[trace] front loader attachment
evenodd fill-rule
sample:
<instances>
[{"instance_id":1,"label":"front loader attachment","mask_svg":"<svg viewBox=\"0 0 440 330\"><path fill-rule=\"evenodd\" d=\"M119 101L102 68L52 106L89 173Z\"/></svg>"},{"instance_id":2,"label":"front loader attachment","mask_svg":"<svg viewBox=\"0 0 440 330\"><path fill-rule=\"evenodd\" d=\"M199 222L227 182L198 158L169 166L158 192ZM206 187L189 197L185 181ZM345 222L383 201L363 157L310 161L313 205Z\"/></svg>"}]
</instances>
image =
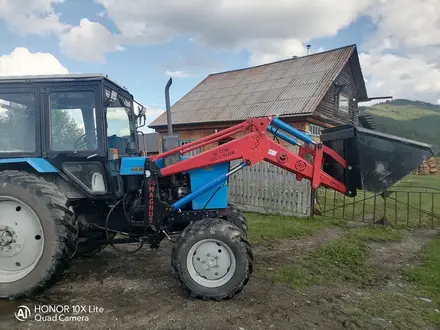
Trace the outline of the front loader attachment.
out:
<instances>
[{"instance_id":1,"label":"front loader attachment","mask_svg":"<svg viewBox=\"0 0 440 330\"><path fill-rule=\"evenodd\" d=\"M347 188L347 195L356 196L356 189L364 190L375 193L381 193L410 173L424 161L435 155L431 145L351 125L343 125L335 128L323 130L321 137L322 143L335 151L347 161L345 169L330 157L325 154L324 159L323 170L331 176L345 184Z\"/></svg>"}]
</instances>

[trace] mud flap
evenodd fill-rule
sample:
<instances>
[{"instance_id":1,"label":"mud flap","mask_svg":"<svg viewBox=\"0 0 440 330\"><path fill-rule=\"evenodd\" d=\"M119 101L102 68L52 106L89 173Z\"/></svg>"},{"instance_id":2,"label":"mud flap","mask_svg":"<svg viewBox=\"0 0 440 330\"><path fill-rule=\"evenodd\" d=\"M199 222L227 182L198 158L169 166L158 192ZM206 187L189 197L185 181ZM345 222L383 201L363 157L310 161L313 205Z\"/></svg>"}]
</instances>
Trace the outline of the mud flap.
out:
<instances>
[{"instance_id":1,"label":"mud flap","mask_svg":"<svg viewBox=\"0 0 440 330\"><path fill-rule=\"evenodd\" d=\"M323 130L321 136L321 142L341 155L347 161L347 168L345 169L326 154L324 160L323 170L346 185L347 189L347 195L353 197L358 189L376 193L381 193L409 174L424 161L435 155L432 145L387 134L351 125L343 125L334 128Z\"/></svg>"}]
</instances>

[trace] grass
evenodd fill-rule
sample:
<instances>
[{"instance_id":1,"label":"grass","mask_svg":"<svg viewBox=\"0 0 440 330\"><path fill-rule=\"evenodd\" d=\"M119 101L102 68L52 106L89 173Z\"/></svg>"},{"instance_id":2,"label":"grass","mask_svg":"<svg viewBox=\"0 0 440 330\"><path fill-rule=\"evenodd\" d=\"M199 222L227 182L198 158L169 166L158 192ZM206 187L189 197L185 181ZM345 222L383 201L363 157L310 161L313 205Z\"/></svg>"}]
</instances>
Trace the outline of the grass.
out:
<instances>
[{"instance_id":1,"label":"grass","mask_svg":"<svg viewBox=\"0 0 440 330\"><path fill-rule=\"evenodd\" d=\"M415 267L407 269L404 273L409 281L415 284L420 294L424 294L430 297L440 306L440 235L438 235L423 248L420 258L420 264Z\"/></svg>"},{"instance_id":2,"label":"grass","mask_svg":"<svg viewBox=\"0 0 440 330\"><path fill-rule=\"evenodd\" d=\"M302 237L311 235L316 232L325 228L334 227L341 223L340 221L324 218L317 217L312 219L308 218L299 218L283 216L248 213L246 216L248 223L249 231L248 233L251 244L260 243L266 241L271 241L275 239L284 239L296 237Z\"/></svg>"},{"instance_id":3,"label":"grass","mask_svg":"<svg viewBox=\"0 0 440 330\"><path fill-rule=\"evenodd\" d=\"M409 107L399 107L381 106L377 106L370 109L369 113L382 117L386 117L398 120L402 120L402 121L415 119L428 116L440 116L440 112L438 111L426 109L421 109L413 107L407 106Z\"/></svg>"},{"instance_id":4,"label":"grass","mask_svg":"<svg viewBox=\"0 0 440 330\"><path fill-rule=\"evenodd\" d=\"M417 328L426 328L429 322L440 327L440 294L440 235L426 244L420 255L420 263L414 267L408 268L402 271L407 281L412 285L407 287L402 293L384 292L378 292L360 302L359 309L368 313L392 322L393 327L414 329ZM431 302L424 301L417 298L429 298Z\"/></svg>"},{"instance_id":5,"label":"grass","mask_svg":"<svg viewBox=\"0 0 440 330\"><path fill-rule=\"evenodd\" d=\"M283 267L272 273L270 272L266 274L266 278L276 283L278 282L287 283L292 287L304 287L317 284L324 285L330 285L336 282L348 281L365 283L370 280L370 270L366 263L369 252L366 243L370 241L389 242L396 242L401 240L404 236L404 232L383 227L361 227L348 232L342 237L332 241L322 246L308 256L294 263Z\"/></svg>"},{"instance_id":6,"label":"grass","mask_svg":"<svg viewBox=\"0 0 440 330\"><path fill-rule=\"evenodd\" d=\"M308 286L317 284L324 285L330 285L336 281L360 281L367 276L368 270L365 262L367 254L365 246L358 241L350 240L346 238L341 238L333 241L323 246L309 256L290 265L278 269L275 274L269 273L268 275L273 282L279 282L286 283L295 288Z\"/></svg>"},{"instance_id":7,"label":"grass","mask_svg":"<svg viewBox=\"0 0 440 330\"><path fill-rule=\"evenodd\" d=\"M440 226L440 175L436 176L409 175L391 188L392 193L385 200L380 196L367 192L359 191L355 198L350 198L343 195L327 189L319 189L317 195L318 203L318 207L323 215L341 219L362 221L372 223L379 220L385 215L389 223L396 227L417 227L428 228Z\"/></svg>"},{"instance_id":8,"label":"grass","mask_svg":"<svg viewBox=\"0 0 440 330\"><path fill-rule=\"evenodd\" d=\"M362 242L374 241L375 242L397 242L403 239L405 234L403 230L400 230L387 227L380 227L366 226L364 227L358 228L354 230L347 234L347 238L348 237L354 240L358 240Z\"/></svg>"},{"instance_id":9,"label":"grass","mask_svg":"<svg viewBox=\"0 0 440 330\"><path fill-rule=\"evenodd\" d=\"M360 320L371 320L378 325L386 326L387 325L397 329L422 329L431 328L429 322L440 326L440 314L435 311L435 307L431 304L425 302L414 298L414 296L406 293L401 293L380 291L372 294L361 299L352 305L350 311L350 316L356 323ZM368 329L368 324L364 326ZM364 327L361 323L360 327Z\"/></svg>"}]
</instances>

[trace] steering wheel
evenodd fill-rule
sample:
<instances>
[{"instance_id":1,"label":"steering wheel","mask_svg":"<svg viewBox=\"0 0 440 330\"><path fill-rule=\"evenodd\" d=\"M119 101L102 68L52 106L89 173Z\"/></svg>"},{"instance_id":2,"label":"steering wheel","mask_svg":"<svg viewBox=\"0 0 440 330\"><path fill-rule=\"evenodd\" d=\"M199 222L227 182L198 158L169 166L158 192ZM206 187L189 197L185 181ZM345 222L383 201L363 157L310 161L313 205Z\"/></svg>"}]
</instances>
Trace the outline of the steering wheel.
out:
<instances>
[{"instance_id":1,"label":"steering wheel","mask_svg":"<svg viewBox=\"0 0 440 330\"><path fill-rule=\"evenodd\" d=\"M86 132L79 137L79 138L75 140L74 145L75 150L77 150L81 149L86 146L87 146L87 141L82 141L86 136Z\"/></svg>"}]
</instances>

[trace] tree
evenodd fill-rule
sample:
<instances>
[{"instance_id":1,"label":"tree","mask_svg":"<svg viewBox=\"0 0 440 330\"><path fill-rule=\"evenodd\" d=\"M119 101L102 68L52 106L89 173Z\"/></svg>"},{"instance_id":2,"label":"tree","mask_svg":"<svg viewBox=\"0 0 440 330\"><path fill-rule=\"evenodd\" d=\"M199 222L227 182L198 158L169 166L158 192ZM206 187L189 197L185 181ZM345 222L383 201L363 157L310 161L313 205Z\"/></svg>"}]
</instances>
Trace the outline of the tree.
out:
<instances>
[{"instance_id":1,"label":"tree","mask_svg":"<svg viewBox=\"0 0 440 330\"><path fill-rule=\"evenodd\" d=\"M52 139L52 149L57 150L70 150L74 149L74 145L80 138L84 133L84 128L78 125L74 119L72 118L70 112L73 110L52 110L52 125L51 129Z\"/></svg>"},{"instance_id":2,"label":"tree","mask_svg":"<svg viewBox=\"0 0 440 330\"><path fill-rule=\"evenodd\" d=\"M0 120L0 151L24 151L33 152L35 149L35 131L36 127L35 116L33 112L19 108L0 106L1 113ZM52 142L52 150L73 150L74 144L84 133L84 128L75 121L70 114L71 110L52 110L51 127L47 127L50 131Z\"/></svg>"}]
</instances>

